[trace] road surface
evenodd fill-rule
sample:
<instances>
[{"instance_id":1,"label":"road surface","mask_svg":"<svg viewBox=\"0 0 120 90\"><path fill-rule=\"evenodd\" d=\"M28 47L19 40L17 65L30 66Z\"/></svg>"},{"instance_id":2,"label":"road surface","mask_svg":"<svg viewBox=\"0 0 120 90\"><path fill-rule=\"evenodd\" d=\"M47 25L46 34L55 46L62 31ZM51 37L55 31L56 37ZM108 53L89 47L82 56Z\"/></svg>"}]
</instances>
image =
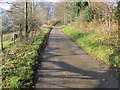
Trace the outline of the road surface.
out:
<instances>
[{"instance_id":1,"label":"road surface","mask_svg":"<svg viewBox=\"0 0 120 90\"><path fill-rule=\"evenodd\" d=\"M54 27L50 34L48 42L48 45L47 45L43 55L44 62L43 60L42 65L43 66L38 69L37 79L37 82L35 86L37 88L118 88L118 82L116 78L109 72L109 68L107 69L101 68L100 66L93 57L92 57L75 44L63 33L61 29L57 28Z\"/></svg>"}]
</instances>

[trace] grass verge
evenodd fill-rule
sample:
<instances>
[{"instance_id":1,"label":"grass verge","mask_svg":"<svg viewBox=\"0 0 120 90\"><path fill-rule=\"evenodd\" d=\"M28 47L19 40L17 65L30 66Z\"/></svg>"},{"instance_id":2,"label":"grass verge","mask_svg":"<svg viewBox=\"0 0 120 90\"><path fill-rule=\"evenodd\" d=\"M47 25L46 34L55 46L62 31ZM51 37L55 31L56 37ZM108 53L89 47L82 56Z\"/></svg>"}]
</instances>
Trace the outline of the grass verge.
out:
<instances>
[{"instance_id":1,"label":"grass verge","mask_svg":"<svg viewBox=\"0 0 120 90\"><path fill-rule=\"evenodd\" d=\"M34 75L36 71L37 70L35 70L38 63L37 59L39 55L39 52L38 52L40 48L44 42L44 39L47 34L51 30L47 29L45 30L41 33L32 41L30 41L26 43L21 43L20 45L20 43L16 45L9 47L9 49L7 49L7 52L3 54L4 58L3 58L2 75L2 87L5 88L27 88L31 87L31 86L33 83Z\"/></svg>"},{"instance_id":2,"label":"grass verge","mask_svg":"<svg viewBox=\"0 0 120 90\"><path fill-rule=\"evenodd\" d=\"M114 47L117 47L117 44L113 46L113 45L109 43L104 43L106 42L104 41L109 42L108 36L105 35L99 32L95 31L84 33L85 32L80 32L70 27L66 26L61 26L62 30L74 41L79 45L87 52L96 58L101 60L103 61L112 68L117 71L119 76L120 76L120 53L118 53L118 50Z\"/></svg>"}]
</instances>

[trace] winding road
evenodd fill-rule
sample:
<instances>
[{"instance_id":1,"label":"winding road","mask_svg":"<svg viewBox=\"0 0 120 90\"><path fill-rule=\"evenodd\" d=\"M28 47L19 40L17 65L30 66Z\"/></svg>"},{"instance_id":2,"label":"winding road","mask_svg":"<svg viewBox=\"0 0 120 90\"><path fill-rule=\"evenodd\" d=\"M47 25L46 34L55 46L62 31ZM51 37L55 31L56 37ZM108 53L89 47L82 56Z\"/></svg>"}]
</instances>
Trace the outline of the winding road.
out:
<instances>
[{"instance_id":1,"label":"winding road","mask_svg":"<svg viewBox=\"0 0 120 90\"><path fill-rule=\"evenodd\" d=\"M56 27L54 27L50 34L48 41L48 45L47 45L43 54L43 58L42 67L38 68L37 81L36 85L34 86L37 88L118 88L118 82L117 78L114 77L109 70L109 68L102 68L96 61L93 57L88 54L74 43L75 42L72 42L68 36L62 32L62 30Z\"/></svg>"}]
</instances>

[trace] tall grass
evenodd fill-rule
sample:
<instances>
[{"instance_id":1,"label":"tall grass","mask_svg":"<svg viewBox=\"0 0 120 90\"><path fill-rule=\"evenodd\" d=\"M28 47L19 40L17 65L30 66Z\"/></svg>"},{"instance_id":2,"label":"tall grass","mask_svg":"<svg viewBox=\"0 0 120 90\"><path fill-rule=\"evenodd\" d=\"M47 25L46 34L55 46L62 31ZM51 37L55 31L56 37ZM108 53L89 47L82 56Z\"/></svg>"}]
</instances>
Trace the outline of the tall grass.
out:
<instances>
[{"instance_id":1,"label":"tall grass","mask_svg":"<svg viewBox=\"0 0 120 90\"><path fill-rule=\"evenodd\" d=\"M106 23L107 22L101 22L97 20L94 20L90 22L80 22L79 20L75 22L71 22L69 25L69 26L74 28L79 31L84 32L88 32L96 30L104 33L107 34L108 26ZM113 33L117 31L118 29L118 25L117 21L115 21L113 20L111 24L111 33Z\"/></svg>"}]
</instances>

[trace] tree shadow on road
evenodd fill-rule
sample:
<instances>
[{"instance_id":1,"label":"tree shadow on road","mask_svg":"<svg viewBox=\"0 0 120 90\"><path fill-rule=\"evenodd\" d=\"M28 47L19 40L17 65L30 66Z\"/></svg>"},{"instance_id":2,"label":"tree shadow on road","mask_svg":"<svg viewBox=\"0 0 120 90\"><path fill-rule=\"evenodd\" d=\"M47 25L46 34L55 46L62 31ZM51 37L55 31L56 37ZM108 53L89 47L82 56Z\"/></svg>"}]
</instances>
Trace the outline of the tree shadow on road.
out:
<instances>
[{"instance_id":1,"label":"tree shadow on road","mask_svg":"<svg viewBox=\"0 0 120 90\"><path fill-rule=\"evenodd\" d=\"M52 60L52 58L57 58L61 56L65 56L64 55L54 54L50 52L52 51L60 49L58 48L51 49L49 48L44 52L48 55L45 57L44 58L44 62L51 63L60 67L60 69L52 68L51 68L48 66L47 66L44 68L43 66L42 70L47 70L48 72L52 70L52 72L68 72L78 74L76 75L66 75L68 76L60 75L50 75L44 76L45 79L45 77L49 78L47 77L52 78L63 78L78 79L82 79L83 82L83 80L87 80L87 79L92 81L93 80L97 80L99 81L99 85L95 86L95 88L116 88L117 90L118 86L118 82L115 77L114 78L111 74L111 71L109 70L105 72L100 72L89 70L84 70L80 68L76 67L61 60L57 60L57 61ZM72 81L74 82L68 82L70 83L75 83L73 84L81 83L82 85L82 82ZM71 87L71 86L69 87L65 87L68 88L74 88L76 87ZM61 87L65 88L64 84L63 83L63 87L62 85ZM82 76L88 76L86 77L80 77ZM88 82L88 84L91 84L91 82ZM46 82L47 84L49 83L47 82ZM58 84L56 83L55 83L56 85ZM59 83L58 86L60 86ZM37 76L40 77L42 76Z\"/></svg>"}]
</instances>

